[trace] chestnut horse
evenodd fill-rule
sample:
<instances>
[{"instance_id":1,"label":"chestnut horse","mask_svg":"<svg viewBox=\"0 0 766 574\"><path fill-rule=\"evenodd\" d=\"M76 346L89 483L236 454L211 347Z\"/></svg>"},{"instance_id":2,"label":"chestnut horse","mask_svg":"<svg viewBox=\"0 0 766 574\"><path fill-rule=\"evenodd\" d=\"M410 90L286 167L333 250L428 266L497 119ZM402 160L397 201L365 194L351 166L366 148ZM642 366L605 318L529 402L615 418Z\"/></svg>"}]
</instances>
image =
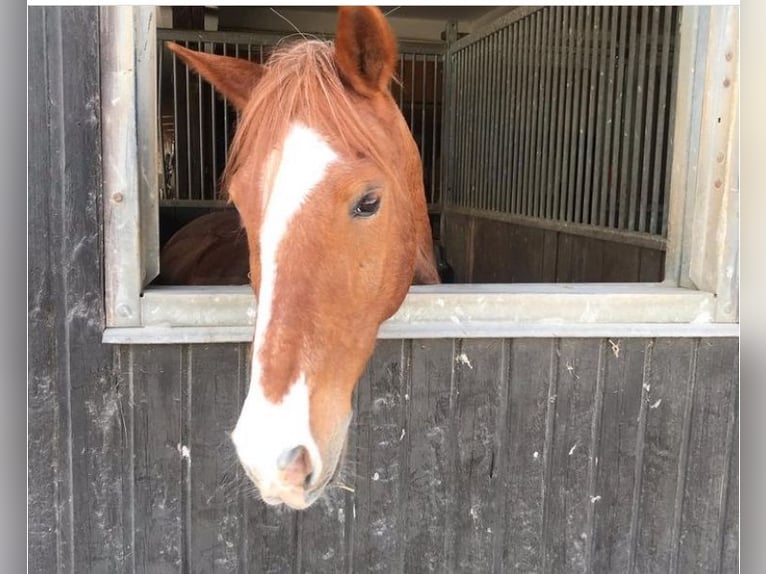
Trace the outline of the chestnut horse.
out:
<instances>
[{"instance_id":1,"label":"chestnut horse","mask_svg":"<svg viewBox=\"0 0 766 574\"><path fill-rule=\"evenodd\" d=\"M396 40L383 14L374 7L340 7L334 44L305 39L278 51L262 66L240 59L194 52L173 44L169 47L227 98L241 114L222 181L241 218L247 237L251 285L257 298L257 314L252 351L252 372L249 390L231 438L242 465L267 504L284 503L295 509L307 508L318 498L337 471L351 416L351 395L374 349L379 325L398 310L411 283L438 283L418 149L389 89L397 60Z\"/></svg>"}]
</instances>

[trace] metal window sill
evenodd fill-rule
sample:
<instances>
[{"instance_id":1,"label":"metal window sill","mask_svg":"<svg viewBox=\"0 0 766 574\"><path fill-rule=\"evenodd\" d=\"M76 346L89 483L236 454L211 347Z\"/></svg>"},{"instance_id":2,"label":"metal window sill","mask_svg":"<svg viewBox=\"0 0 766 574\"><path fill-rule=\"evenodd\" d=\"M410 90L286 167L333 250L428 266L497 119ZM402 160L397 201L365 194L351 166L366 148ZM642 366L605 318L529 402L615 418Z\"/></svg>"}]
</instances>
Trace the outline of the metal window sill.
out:
<instances>
[{"instance_id":1,"label":"metal window sill","mask_svg":"<svg viewBox=\"0 0 766 574\"><path fill-rule=\"evenodd\" d=\"M716 297L711 293L658 284L608 283L599 284L464 284L430 286L413 286L398 312L381 326L379 338L581 337L648 337L663 336L684 337L739 336L738 323L714 323ZM146 289L141 299L141 327L107 327L102 338L105 343L141 344L146 343L213 343L250 341L256 314L254 297L249 286L234 287L156 287Z\"/></svg>"}]
</instances>

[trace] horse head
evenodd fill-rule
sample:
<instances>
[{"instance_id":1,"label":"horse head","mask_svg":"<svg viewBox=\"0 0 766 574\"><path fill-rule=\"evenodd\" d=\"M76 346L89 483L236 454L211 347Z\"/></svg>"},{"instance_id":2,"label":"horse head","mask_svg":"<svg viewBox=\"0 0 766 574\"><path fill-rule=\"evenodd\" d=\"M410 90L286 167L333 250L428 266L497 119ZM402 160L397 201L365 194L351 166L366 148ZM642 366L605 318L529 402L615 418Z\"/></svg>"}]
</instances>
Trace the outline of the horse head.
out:
<instances>
[{"instance_id":1,"label":"horse head","mask_svg":"<svg viewBox=\"0 0 766 574\"><path fill-rule=\"evenodd\" d=\"M305 39L277 50L263 66L240 59L191 51L171 43L170 48L238 108L240 118L224 175L224 184L243 221L249 249L251 282L257 301L250 387L232 437L241 464L268 504L285 503L296 510L308 507L319 497L338 469L352 412L352 393L374 349L379 325L398 310L411 283L437 283L419 152L406 123L389 91L397 59L396 40L382 12L372 7L340 7L334 44Z\"/></svg>"}]
</instances>

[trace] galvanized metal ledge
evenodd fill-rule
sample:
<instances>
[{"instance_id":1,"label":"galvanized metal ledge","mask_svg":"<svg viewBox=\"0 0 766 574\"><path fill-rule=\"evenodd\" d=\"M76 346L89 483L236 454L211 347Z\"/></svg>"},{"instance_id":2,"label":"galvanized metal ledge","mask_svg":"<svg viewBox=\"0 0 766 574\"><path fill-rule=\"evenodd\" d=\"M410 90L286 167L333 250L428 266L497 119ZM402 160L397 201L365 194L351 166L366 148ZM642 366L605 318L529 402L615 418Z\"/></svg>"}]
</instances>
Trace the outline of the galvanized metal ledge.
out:
<instances>
[{"instance_id":1,"label":"galvanized metal ledge","mask_svg":"<svg viewBox=\"0 0 766 574\"><path fill-rule=\"evenodd\" d=\"M399 311L381 326L378 338L579 337L722 337L739 336L739 325L735 323L713 323L715 296L710 293L658 284L610 283L606 284L501 284L413 286ZM245 342L251 339L256 314L254 297L248 286L236 287L168 287L147 289L141 299L143 327L107 328L102 339L107 343L182 343Z\"/></svg>"}]
</instances>

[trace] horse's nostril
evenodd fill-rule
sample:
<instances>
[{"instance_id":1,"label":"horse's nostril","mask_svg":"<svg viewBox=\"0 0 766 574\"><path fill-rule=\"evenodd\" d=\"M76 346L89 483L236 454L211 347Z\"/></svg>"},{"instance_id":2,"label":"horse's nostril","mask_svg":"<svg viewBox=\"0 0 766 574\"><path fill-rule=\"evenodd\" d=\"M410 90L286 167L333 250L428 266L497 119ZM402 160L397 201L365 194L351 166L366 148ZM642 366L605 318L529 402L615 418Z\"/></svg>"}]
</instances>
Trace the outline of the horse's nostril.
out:
<instances>
[{"instance_id":1,"label":"horse's nostril","mask_svg":"<svg viewBox=\"0 0 766 574\"><path fill-rule=\"evenodd\" d=\"M306 450L305 447L299 446L293 447L295 448L285 450L280 454L277 460L277 465L279 470L285 470L289 466Z\"/></svg>"},{"instance_id":2,"label":"horse's nostril","mask_svg":"<svg viewBox=\"0 0 766 574\"><path fill-rule=\"evenodd\" d=\"M277 460L277 467L280 472L282 480L290 484L307 488L311 481L313 469L309 452L303 445L282 451Z\"/></svg>"}]
</instances>

